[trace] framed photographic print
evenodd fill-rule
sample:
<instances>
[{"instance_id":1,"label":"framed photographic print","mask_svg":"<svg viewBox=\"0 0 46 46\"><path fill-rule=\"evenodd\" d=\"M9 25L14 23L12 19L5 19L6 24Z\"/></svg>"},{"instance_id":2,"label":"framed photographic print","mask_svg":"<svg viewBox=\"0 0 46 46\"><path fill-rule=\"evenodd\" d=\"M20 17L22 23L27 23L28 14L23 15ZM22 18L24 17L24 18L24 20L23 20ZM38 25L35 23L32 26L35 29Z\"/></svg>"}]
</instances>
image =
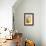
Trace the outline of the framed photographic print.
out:
<instances>
[{"instance_id":1,"label":"framed photographic print","mask_svg":"<svg viewBox=\"0 0 46 46\"><path fill-rule=\"evenodd\" d=\"M24 26L30 26L34 25L34 13L24 13Z\"/></svg>"}]
</instances>

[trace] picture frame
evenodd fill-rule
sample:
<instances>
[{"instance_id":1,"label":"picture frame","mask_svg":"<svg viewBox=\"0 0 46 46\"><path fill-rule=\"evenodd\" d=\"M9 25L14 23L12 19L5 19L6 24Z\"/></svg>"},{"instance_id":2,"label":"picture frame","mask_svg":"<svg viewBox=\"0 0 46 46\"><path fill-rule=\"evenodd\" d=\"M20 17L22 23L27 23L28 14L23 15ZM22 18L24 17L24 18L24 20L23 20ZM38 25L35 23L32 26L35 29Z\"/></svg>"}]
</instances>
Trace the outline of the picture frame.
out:
<instances>
[{"instance_id":1,"label":"picture frame","mask_svg":"<svg viewBox=\"0 0 46 46\"><path fill-rule=\"evenodd\" d=\"M34 13L24 13L24 26L33 26L34 24Z\"/></svg>"}]
</instances>

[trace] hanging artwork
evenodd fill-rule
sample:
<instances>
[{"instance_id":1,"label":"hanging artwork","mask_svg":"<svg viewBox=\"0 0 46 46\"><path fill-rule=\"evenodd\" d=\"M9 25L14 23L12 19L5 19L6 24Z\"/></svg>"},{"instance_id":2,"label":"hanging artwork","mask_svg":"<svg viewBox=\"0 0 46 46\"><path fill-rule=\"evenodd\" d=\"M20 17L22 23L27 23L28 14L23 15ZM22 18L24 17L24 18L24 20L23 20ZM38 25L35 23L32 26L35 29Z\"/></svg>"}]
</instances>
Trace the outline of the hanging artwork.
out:
<instances>
[{"instance_id":1,"label":"hanging artwork","mask_svg":"<svg viewBox=\"0 0 46 46\"><path fill-rule=\"evenodd\" d=\"M30 26L34 25L34 13L24 13L24 26Z\"/></svg>"}]
</instances>

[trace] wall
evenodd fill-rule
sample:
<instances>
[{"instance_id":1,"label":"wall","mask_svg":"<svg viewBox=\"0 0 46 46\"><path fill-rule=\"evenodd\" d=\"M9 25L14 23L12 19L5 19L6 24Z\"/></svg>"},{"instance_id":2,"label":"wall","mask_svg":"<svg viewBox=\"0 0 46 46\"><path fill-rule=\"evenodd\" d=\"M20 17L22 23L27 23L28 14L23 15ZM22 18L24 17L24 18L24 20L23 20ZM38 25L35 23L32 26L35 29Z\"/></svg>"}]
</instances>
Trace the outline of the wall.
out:
<instances>
[{"instance_id":1,"label":"wall","mask_svg":"<svg viewBox=\"0 0 46 46\"><path fill-rule=\"evenodd\" d=\"M46 0L42 0L41 3L41 14L40 19L41 17L41 23L40 21L41 25L41 36L42 40L41 38L42 42L42 46L46 46Z\"/></svg>"},{"instance_id":2,"label":"wall","mask_svg":"<svg viewBox=\"0 0 46 46\"><path fill-rule=\"evenodd\" d=\"M41 1L39 0L23 0L16 8L16 6L15 4L13 8L15 23L14 21L15 27L16 30L17 28L18 32L22 32L23 34L23 36L26 40L26 38L29 39L34 40L36 44L36 46L41 46L41 31L40 27L41 29L40 23L40 19L41 7ZM32 26L24 26L24 13L34 13L34 25Z\"/></svg>"},{"instance_id":3,"label":"wall","mask_svg":"<svg viewBox=\"0 0 46 46\"><path fill-rule=\"evenodd\" d=\"M6 27L10 29L12 29L12 8L13 4L17 1L15 0L0 0L0 27Z\"/></svg>"}]
</instances>

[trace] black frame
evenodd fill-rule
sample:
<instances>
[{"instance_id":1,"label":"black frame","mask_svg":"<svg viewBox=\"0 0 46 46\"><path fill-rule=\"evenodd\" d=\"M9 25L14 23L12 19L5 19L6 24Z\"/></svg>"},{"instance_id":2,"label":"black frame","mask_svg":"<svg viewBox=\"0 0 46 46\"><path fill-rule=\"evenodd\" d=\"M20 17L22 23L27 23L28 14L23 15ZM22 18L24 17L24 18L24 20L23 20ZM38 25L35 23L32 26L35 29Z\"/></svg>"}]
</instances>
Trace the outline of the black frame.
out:
<instances>
[{"instance_id":1,"label":"black frame","mask_svg":"<svg viewBox=\"0 0 46 46\"><path fill-rule=\"evenodd\" d=\"M34 24L34 13L24 13L24 26L33 26ZM32 24L26 24L25 21L26 15L30 15L28 16L32 15Z\"/></svg>"}]
</instances>

